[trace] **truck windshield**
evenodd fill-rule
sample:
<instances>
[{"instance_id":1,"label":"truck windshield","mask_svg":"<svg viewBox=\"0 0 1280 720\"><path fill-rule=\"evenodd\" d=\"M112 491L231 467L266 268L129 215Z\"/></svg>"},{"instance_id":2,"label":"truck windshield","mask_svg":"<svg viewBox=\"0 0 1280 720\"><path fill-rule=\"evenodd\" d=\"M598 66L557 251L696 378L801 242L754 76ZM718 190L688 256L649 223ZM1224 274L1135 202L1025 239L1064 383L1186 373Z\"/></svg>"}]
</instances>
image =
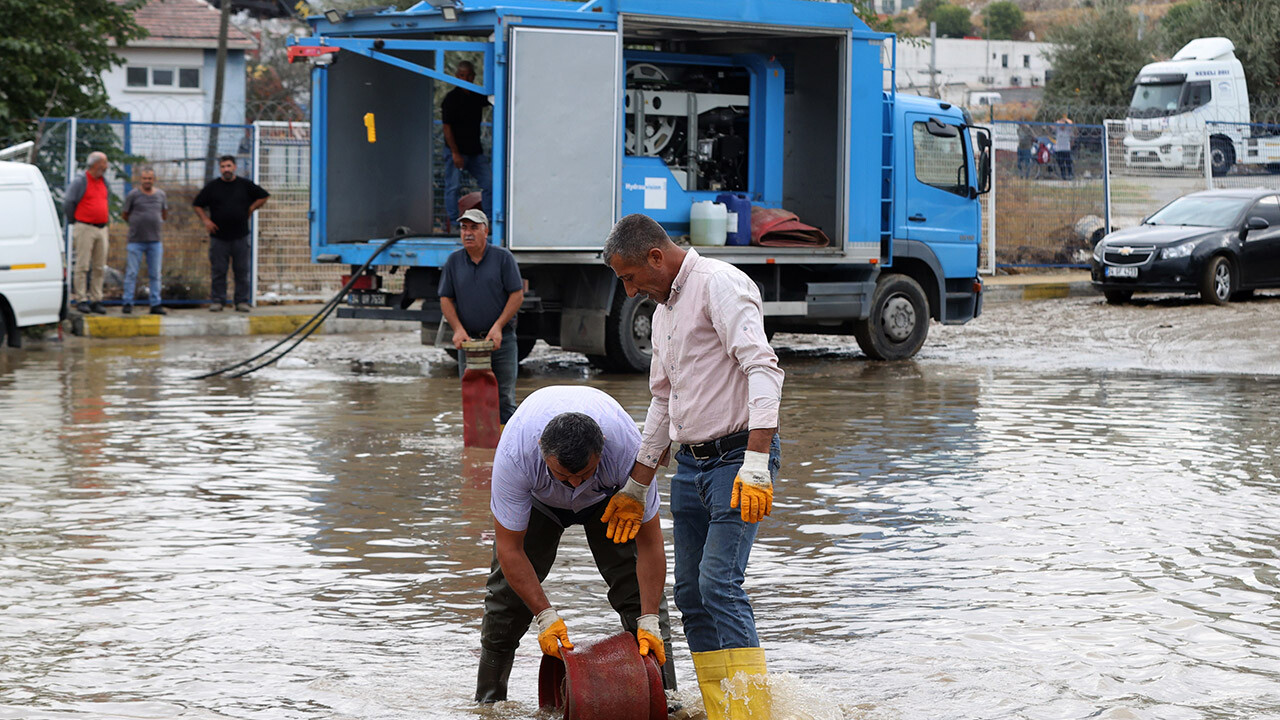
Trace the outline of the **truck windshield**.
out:
<instances>
[{"instance_id":1,"label":"truck windshield","mask_svg":"<svg viewBox=\"0 0 1280 720\"><path fill-rule=\"evenodd\" d=\"M1179 198L1152 215L1147 221L1147 225L1164 225L1222 227L1234 226L1240 214L1246 205L1252 201L1248 198L1203 196Z\"/></svg>"},{"instance_id":2,"label":"truck windshield","mask_svg":"<svg viewBox=\"0 0 1280 720\"><path fill-rule=\"evenodd\" d=\"M1160 117L1175 114L1178 110L1180 98L1182 94L1184 83L1141 84L1136 86L1128 113L1128 117L1137 118Z\"/></svg>"}]
</instances>

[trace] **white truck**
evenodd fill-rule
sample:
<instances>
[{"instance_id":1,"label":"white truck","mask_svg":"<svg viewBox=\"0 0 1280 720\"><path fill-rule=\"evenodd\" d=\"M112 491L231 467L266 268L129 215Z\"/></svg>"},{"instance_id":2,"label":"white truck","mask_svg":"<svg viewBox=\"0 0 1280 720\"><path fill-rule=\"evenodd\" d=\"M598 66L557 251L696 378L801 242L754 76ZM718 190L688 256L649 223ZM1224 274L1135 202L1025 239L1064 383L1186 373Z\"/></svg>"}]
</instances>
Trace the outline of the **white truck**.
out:
<instances>
[{"instance_id":1,"label":"white truck","mask_svg":"<svg viewBox=\"0 0 1280 720\"><path fill-rule=\"evenodd\" d=\"M1188 43L1170 60L1148 64L1142 68L1134 82L1134 93L1125 121L1124 147L1127 166L1178 169L1201 167L1201 157L1207 150L1214 176L1224 175L1235 165L1267 165L1269 170L1280 170L1280 139L1275 130L1263 131L1250 123L1249 95L1242 63L1234 56L1234 42L1224 37L1197 38Z\"/></svg>"}]
</instances>

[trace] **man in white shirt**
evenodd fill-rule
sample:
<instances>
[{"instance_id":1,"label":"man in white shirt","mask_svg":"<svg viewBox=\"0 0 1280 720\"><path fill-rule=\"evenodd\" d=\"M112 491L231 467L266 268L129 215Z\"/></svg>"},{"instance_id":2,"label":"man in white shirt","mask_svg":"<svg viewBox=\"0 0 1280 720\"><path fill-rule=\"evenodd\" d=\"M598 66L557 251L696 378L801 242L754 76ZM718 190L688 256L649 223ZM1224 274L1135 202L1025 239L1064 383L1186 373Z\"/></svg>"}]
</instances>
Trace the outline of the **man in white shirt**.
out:
<instances>
[{"instance_id":1,"label":"man in white shirt","mask_svg":"<svg viewBox=\"0 0 1280 720\"><path fill-rule=\"evenodd\" d=\"M760 520L772 511L773 483L779 471L778 413L783 375L764 332L760 292L754 282L736 267L676 246L656 221L635 213L618 221L604 245L603 255L631 297L642 293L658 303L652 322L651 400L640 447L626 486L612 498L604 516L614 542L629 540L642 518L643 497L652 487L656 468L672 440L681 444L670 496L675 546L675 601L680 610L708 718L769 718L765 655L759 645L752 608L741 583ZM727 697L720 682L743 672L756 677L747 692Z\"/></svg>"},{"instance_id":2,"label":"man in white shirt","mask_svg":"<svg viewBox=\"0 0 1280 720\"><path fill-rule=\"evenodd\" d=\"M627 631L636 633L641 655L653 652L662 670L666 689L675 690L675 673L670 658L670 628L663 588L666 574L666 560L658 514L659 502L656 484L642 495L639 526L633 542L613 543L600 520L611 497L626 483L641 440L633 420L610 395L588 386L548 386L529 395L508 421L495 454L491 491L491 509L495 522L495 551L485 601L476 702L490 703L506 699L508 677L519 640L536 617L542 652L559 657L561 647L572 648L565 622L558 616L541 584L554 562L562 532L572 524L581 524L596 564L609 587L608 598Z\"/></svg>"}]
</instances>

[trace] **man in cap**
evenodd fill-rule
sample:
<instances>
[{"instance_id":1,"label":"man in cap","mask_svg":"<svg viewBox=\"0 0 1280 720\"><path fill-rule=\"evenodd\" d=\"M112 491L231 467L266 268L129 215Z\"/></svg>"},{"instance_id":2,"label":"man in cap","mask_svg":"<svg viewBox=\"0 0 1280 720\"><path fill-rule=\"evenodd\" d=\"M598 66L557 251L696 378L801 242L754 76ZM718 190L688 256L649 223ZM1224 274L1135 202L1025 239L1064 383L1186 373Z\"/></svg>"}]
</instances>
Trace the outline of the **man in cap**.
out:
<instances>
[{"instance_id":1,"label":"man in cap","mask_svg":"<svg viewBox=\"0 0 1280 720\"><path fill-rule=\"evenodd\" d=\"M652 653L662 670L664 688L675 691L675 675L670 653L670 628L664 592L666 565L656 485L651 485L643 499L639 530L633 541L613 543L600 520L610 497L625 485L641 441L635 423L617 401L601 390L585 386L560 385L543 388L530 394L511 418L495 452L491 488L491 506L495 531L494 554L487 585L476 696L476 702L488 703L506 700L508 679L517 645L536 618L539 644L545 654L561 657L561 648L574 648L566 625L552 605L542 584L554 563L562 534L573 524L581 525L596 565L609 588L607 595L625 630L635 633L640 654Z\"/></svg>"},{"instance_id":2,"label":"man in cap","mask_svg":"<svg viewBox=\"0 0 1280 720\"><path fill-rule=\"evenodd\" d=\"M479 209L470 209L458 218L462 248L452 253L442 269L438 291L442 312L453 331L452 342L458 353L460 374L466 370L466 356L461 344L474 338L492 341L496 345L491 357L491 366L498 383L500 423L505 424L515 411L515 385L518 363L516 316L524 297L523 284L515 258L507 249L488 243L489 228L487 215Z\"/></svg>"}]
</instances>

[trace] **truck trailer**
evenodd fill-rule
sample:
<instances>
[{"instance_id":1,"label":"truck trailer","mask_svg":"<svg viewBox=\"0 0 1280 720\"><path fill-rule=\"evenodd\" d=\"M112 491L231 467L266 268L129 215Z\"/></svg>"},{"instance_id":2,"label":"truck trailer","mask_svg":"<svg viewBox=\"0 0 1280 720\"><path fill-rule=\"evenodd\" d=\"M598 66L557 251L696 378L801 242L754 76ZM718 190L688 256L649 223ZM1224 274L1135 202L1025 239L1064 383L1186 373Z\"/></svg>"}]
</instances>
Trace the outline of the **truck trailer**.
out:
<instances>
[{"instance_id":1,"label":"truck trailer","mask_svg":"<svg viewBox=\"0 0 1280 720\"><path fill-rule=\"evenodd\" d=\"M401 238L366 268L341 316L421 321L424 343L434 342L441 319L437 291L441 266L460 243L435 216L433 175L443 157L434 137L436 96L459 86L489 97L492 107L492 205L490 241L514 252L528 287L517 325L522 358L537 340L585 354L596 367L625 372L649 369L651 300L628 297L599 253L613 224L626 213L647 213L678 239L690 232L691 205L731 192L750 201L752 212L783 209L825 234L828 242L795 247L736 245L697 248L700 253L734 263L760 285L767 331L853 335L868 357L889 360L912 357L926 340L930 320L959 325L982 311L980 195L990 187L990 136L961 109L944 102L894 92L895 36L873 31L846 4L791 0L732 3L709 0L593 0L583 3L536 0L426 0L406 10L331 11L311 19L312 37L290 39L289 59L313 63L310 238L313 262L362 267L389 238ZM474 62L474 83L451 76L447 69L462 57ZM404 272L402 292L381 290L388 272Z\"/></svg>"}]
</instances>

